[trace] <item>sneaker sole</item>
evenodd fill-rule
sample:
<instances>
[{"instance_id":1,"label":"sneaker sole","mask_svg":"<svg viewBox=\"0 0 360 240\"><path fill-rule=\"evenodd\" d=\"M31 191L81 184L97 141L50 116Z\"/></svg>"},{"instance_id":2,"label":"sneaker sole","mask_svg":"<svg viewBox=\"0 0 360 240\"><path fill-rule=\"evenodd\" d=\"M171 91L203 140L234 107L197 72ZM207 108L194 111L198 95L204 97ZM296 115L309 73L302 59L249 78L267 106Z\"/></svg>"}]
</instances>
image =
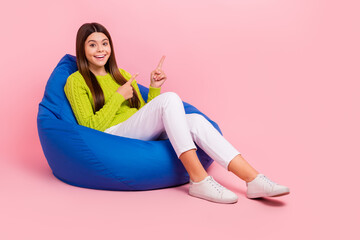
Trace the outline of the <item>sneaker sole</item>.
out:
<instances>
[{"instance_id":1,"label":"sneaker sole","mask_svg":"<svg viewBox=\"0 0 360 240\"><path fill-rule=\"evenodd\" d=\"M228 204L235 203L239 200L238 199L234 200L218 200L210 198L206 196L193 194L189 192L189 195L194 197L202 199L213 202L217 203L221 203Z\"/></svg>"},{"instance_id":2,"label":"sneaker sole","mask_svg":"<svg viewBox=\"0 0 360 240\"><path fill-rule=\"evenodd\" d=\"M254 198L269 197L277 197L286 195L290 193L290 191L286 191L286 192L275 193L266 195L260 193L252 194L247 195L248 198Z\"/></svg>"},{"instance_id":3,"label":"sneaker sole","mask_svg":"<svg viewBox=\"0 0 360 240\"><path fill-rule=\"evenodd\" d=\"M277 197L287 195L291 192L284 192L286 193L282 193L274 195L268 196L271 197Z\"/></svg>"}]
</instances>

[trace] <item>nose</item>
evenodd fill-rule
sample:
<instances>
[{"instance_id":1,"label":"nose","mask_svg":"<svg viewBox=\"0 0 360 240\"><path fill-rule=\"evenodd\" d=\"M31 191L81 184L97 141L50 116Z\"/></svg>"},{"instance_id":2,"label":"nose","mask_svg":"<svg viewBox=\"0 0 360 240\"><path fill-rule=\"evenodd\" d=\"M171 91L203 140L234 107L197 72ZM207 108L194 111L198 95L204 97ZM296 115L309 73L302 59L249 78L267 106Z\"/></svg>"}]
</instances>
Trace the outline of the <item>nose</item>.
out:
<instances>
[{"instance_id":1,"label":"nose","mask_svg":"<svg viewBox=\"0 0 360 240\"><path fill-rule=\"evenodd\" d=\"M104 46L100 44L98 48L98 51L101 52L104 50Z\"/></svg>"}]
</instances>

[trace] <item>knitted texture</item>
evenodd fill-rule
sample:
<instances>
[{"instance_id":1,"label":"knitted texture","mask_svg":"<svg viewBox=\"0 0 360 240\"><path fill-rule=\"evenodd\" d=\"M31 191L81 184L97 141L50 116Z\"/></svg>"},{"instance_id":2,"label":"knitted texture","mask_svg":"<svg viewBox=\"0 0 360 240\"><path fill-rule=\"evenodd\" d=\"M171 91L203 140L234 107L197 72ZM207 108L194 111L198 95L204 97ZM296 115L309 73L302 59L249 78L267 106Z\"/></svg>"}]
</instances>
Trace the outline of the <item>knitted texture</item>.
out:
<instances>
[{"instance_id":1,"label":"knitted texture","mask_svg":"<svg viewBox=\"0 0 360 240\"><path fill-rule=\"evenodd\" d=\"M109 73L103 76L96 76L97 79L104 93L105 103L103 107L98 111L94 113L94 101L91 92L86 83L85 80L78 70L69 76L64 87L65 94L70 104L78 124L101 131L104 131L109 128L126 120L139 110L136 108L131 108L128 101L121 94L116 91L121 85L116 82ZM160 94L161 88L154 88L150 86L148 96L147 103ZM146 104L141 94L138 86L136 80L133 80L132 85L137 93L140 101L140 109ZM119 68L120 72L127 81L131 78L131 74L127 72L123 69Z\"/></svg>"}]
</instances>

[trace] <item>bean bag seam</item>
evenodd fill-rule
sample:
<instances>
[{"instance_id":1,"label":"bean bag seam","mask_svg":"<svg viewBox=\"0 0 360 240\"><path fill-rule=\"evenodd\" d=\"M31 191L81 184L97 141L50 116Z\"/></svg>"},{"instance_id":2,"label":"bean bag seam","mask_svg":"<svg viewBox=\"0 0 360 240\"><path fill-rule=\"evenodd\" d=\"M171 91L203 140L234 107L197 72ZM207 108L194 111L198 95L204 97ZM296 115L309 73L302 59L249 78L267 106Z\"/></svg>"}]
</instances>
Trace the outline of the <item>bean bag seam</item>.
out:
<instances>
[{"instance_id":1,"label":"bean bag seam","mask_svg":"<svg viewBox=\"0 0 360 240\"><path fill-rule=\"evenodd\" d=\"M103 171L105 171L114 178L123 184L127 186L133 190L136 190L133 187L127 184L121 180L108 168L104 165L103 165L101 161L98 160L99 158L91 149L87 147L90 153L91 152L94 157L94 159L97 159L96 162L98 164L102 167L103 167ZM70 124L71 126L81 139L86 147L87 146L88 146L85 141L83 137L79 131L77 131L76 126L78 126L74 124ZM95 130L94 128L93 130ZM98 131L97 129L96 131ZM106 134L105 132L104 134Z\"/></svg>"},{"instance_id":2,"label":"bean bag seam","mask_svg":"<svg viewBox=\"0 0 360 240\"><path fill-rule=\"evenodd\" d=\"M66 99L65 98L62 102L59 115L59 119L63 120L61 116L62 116L63 108L64 110L64 105L65 101L69 101Z\"/></svg>"}]
</instances>

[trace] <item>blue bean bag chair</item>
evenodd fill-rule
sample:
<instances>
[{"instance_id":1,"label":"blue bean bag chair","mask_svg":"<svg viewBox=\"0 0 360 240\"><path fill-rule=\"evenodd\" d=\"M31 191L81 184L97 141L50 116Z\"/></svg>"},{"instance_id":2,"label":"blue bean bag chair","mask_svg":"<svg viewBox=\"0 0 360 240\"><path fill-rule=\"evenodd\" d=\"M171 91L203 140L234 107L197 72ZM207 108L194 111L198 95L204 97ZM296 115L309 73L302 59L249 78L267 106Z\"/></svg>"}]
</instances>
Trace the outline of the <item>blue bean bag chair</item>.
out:
<instances>
[{"instance_id":1,"label":"blue bean bag chair","mask_svg":"<svg viewBox=\"0 0 360 240\"><path fill-rule=\"evenodd\" d=\"M69 75L78 70L75 56L66 54L57 65L51 75L46 85L45 92L42 100L39 104L37 119L38 132L42 148L45 156L54 176L65 183L79 187L108 190L147 190L178 186L189 182L189 176L181 161L177 157L168 138L151 141L145 141L117 136L86 127L78 124L63 89ZM222 134L217 124L191 105L183 101L185 113L197 113L202 115ZM206 170L213 161L205 152L198 147L197 154L203 166ZM138 83L141 94L146 102L149 89Z\"/></svg>"}]
</instances>

